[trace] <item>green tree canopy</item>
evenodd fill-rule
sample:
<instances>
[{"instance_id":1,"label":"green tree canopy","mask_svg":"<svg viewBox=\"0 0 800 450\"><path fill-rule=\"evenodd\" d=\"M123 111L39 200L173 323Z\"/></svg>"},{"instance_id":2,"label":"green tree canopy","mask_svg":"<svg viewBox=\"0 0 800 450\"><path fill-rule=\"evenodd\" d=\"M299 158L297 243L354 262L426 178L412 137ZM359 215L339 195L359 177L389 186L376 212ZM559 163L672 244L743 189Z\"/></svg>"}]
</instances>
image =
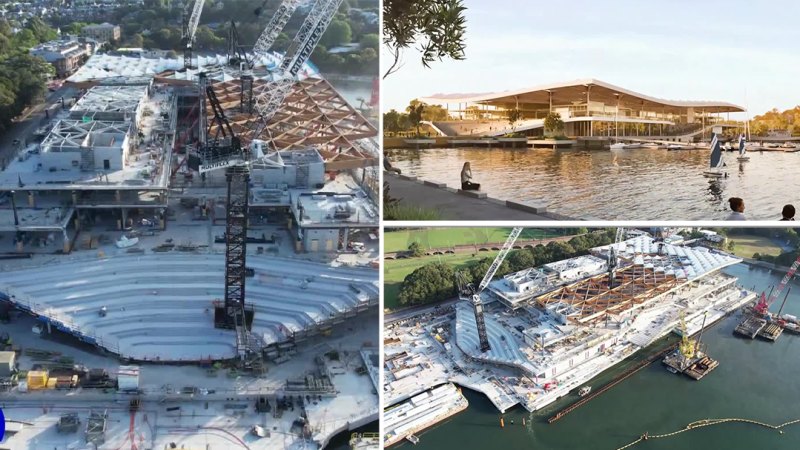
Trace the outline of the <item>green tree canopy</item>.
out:
<instances>
[{"instance_id":1,"label":"green tree canopy","mask_svg":"<svg viewBox=\"0 0 800 450\"><path fill-rule=\"evenodd\" d=\"M408 306L439 301L447 299L456 295L456 290L453 269L447 264L435 262L427 264L415 270L405 278L400 287L398 298L400 304Z\"/></svg>"},{"instance_id":2,"label":"green tree canopy","mask_svg":"<svg viewBox=\"0 0 800 450\"><path fill-rule=\"evenodd\" d=\"M435 61L440 61L447 57L456 60L463 60L465 56L465 40L466 22L462 0L441 0L437 1L419 0L383 0L383 41L392 53L389 69L384 74L384 78L397 70L401 55L404 50L416 45L422 50L421 62L426 68Z\"/></svg>"},{"instance_id":3,"label":"green tree canopy","mask_svg":"<svg viewBox=\"0 0 800 450\"><path fill-rule=\"evenodd\" d=\"M352 38L352 32L350 26L347 21L334 19L333 19L319 42L329 48L350 43Z\"/></svg>"}]
</instances>

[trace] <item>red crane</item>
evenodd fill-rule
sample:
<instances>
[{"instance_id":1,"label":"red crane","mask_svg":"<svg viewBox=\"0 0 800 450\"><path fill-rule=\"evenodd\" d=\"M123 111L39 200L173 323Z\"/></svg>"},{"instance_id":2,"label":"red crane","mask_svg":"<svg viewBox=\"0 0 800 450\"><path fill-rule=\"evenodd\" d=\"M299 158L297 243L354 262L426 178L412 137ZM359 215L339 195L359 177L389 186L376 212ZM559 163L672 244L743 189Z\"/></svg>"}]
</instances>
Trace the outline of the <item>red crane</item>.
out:
<instances>
[{"instance_id":1,"label":"red crane","mask_svg":"<svg viewBox=\"0 0 800 450\"><path fill-rule=\"evenodd\" d=\"M760 299L753 309L757 314L765 316L768 314L768 310L770 306L779 295L782 290L783 290L794 275L800 265L800 254L792 265L776 289L773 290L768 298L766 296L763 292Z\"/></svg>"}]
</instances>

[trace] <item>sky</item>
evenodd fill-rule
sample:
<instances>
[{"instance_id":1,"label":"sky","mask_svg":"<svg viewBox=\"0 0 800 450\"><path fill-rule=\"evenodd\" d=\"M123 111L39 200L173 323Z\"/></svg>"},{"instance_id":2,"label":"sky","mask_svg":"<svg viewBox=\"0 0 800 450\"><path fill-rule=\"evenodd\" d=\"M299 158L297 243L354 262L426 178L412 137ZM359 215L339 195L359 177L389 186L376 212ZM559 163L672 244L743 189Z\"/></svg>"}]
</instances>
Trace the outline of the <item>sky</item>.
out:
<instances>
[{"instance_id":1,"label":"sky","mask_svg":"<svg viewBox=\"0 0 800 450\"><path fill-rule=\"evenodd\" d=\"M427 70L421 65L418 50L405 50L401 69L381 81L382 108L404 110L411 99L443 93L477 93L496 92L576 79L593 78L644 94L664 99L729 102L748 108L751 117L774 108L785 110L800 104L800 27L796 24L800 13L800 1L794 0L693 0L610 0L596 1L580 0L523 2L518 0L463 0L467 8L466 60L436 62ZM381 55L382 77L390 63L385 47Z\"/></svg>"}]
</instances>

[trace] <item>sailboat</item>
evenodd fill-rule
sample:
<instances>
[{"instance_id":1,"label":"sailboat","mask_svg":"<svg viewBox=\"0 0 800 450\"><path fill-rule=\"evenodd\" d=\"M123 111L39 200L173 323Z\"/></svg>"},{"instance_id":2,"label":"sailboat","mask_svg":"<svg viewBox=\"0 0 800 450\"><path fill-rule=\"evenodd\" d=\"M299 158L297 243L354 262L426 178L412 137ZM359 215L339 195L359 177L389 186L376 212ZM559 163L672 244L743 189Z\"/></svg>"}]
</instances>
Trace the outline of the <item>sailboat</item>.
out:
<instances>
[{"instance_id":1,"label":"sailboat","mask_svg":"<svg viewBox=\"0 0 800 450\"><path fill-rule=\"evenodd\" d=\"M750 156L746 156L746 145L744 135L742 134L739 139L739 156L737 157L737 161L741 162L745 162L750 160Z\"/></svg>"},{"instance_id":2,"label":"sailboat","mask_svg":"<svg viewBox=\"0 0 800 450\"><path fill-rule=\"evenodd\" d=\"M704 176L710 178L726 178L728 174L721 169L725 166L722 160L722 153L720 144L716 133L714 133L712 138L711 145L710 168L702 173Z\"/></svg>"}]
</instances>

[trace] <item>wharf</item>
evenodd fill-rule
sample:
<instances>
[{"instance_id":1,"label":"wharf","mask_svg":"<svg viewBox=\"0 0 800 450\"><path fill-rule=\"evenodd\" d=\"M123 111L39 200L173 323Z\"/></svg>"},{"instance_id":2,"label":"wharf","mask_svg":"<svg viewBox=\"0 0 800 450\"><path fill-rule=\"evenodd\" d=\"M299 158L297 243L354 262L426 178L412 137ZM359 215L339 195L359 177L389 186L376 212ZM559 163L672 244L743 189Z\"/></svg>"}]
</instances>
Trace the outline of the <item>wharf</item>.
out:
<instances>
[{"instance_id":1,"label":"wharf","mask_svg":"<svg viewBox=\"0 0 800 450\"><path fill-rule=\"evenodd\" d=\"M774 322L768 324L759 331L758 336L762 338L770 341L775 342L782 333L783 329L781 326Z\"/></svg>"},{"instance_id":2,"label":"wharf","mask_svg":"<svg viewBox=\"0 0 800 450\"><path fill-rule=\"evenodd\" d=\"M735 328L734 333L751 339L754 339L757 334L766 326L767 322L766 320L749 315Z\"/></svg>"},{"instance_id":3,"label":"wharf","mask_svg":"<svg viewBox=\"0 0 800 450\"><path fill-rule=\"evenodd\" d=\"M389 186L389 196L406 204L438 212L441 220L566 220L570 218L548 212L545 205L513 201L505 201L488 197L486 193L478 191L465 191L449 188L443 183L418 180L414 177L384 172L384 182Z\"/></svg>"}]
</instances>

